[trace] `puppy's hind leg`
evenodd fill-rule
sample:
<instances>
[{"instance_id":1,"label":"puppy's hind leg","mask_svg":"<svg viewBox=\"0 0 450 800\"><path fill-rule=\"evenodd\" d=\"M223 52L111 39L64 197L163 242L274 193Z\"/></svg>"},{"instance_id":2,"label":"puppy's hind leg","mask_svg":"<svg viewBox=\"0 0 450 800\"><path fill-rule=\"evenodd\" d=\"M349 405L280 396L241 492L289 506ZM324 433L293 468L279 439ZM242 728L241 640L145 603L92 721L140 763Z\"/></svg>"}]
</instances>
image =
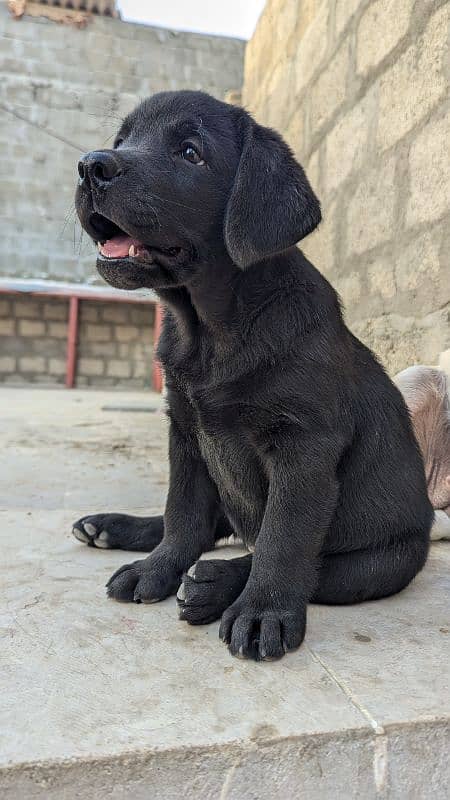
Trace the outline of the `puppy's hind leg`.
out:
<instances>
[{"instance_id":1,"label":"puppy's hind leg","mask_svg":"<svg viewBox=\"0 0 450 800\"><path fill-rule=\"evenodd\" d=\"M177 594L180 619L194 625L208 623L220 618L225 609L233 603L242 592L247 582L251 567L252 555L248 555L228 560L223 559L205 560L198 560L186 573Z\"/></svg>"},{"instance_id":2,"label":"puppy's hind leg","mask_svg":"<svg viewBox=\"0 0 450 800\"><path fill-rule=\"evenodd\" d=\"M330 554L322 557L322 563L318 573L318 585L310 602L314 603L336 605L357 603L389 596L397 593L407 586L424 565L427 557L429 541L424 533L415 531L403 538L376 547L344 553Z\"/></svg>"},{"instance_id":3,"label":"puppy's hind leg","mask_svg":"<svg viewBox=\"0 0 450 800\"><path fill-rule=\"evenodd\" d=\"M162 541L164 530L164 519L162 515L146 517L139 517L115 513L88 515L75 522L72 531L76 539L90 546L105 549L120 549L134 551L150 552ZM215 531L215 540L230 538L234 533L226 517L220 516Z\"/></svg>"},{"instance_id":4,"label":"puppy's hind leg","mask_svg":"<svg viewBox=\"0 0 450 800\"><path fill-rule=\"evenodd\" d=\"M72 532L76 539L90 546L105 549L121 549L125 550L150 552L162 541L164 530L163 516L137 517L124 514L109 513L86 516L77 521L73 527Z\"/></svg>"}]
</instances>

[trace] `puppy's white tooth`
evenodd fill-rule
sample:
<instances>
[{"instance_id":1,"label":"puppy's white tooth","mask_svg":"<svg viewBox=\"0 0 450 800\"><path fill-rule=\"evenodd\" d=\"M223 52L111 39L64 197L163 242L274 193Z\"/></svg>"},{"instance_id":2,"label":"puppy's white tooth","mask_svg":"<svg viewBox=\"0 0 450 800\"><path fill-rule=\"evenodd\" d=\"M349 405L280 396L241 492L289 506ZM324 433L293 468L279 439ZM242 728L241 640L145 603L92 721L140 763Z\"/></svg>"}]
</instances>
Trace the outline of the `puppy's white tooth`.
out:
<instances>
[{"instance_id":1,"label":"puppy's white tooth","mask_svg":"<svg viewBox=\"0 0 450 800\"><path fill-rule=\"evenodd\" d=\"M96 529L93 524L87 523L83 523L83 526L86 533L91 537L95 536L97 532Z\"/></svg>"},{"instance_id":2,"label":"puppy's white tooth","mask_svg":"<svg viewBox=\"0 0 450 800\"><path fill-rule=\"evenodd\" d=\"M98 242L97 245L98 251L101 252L101 249L102 247L100 242Z\"/></svg>"},{"instance_id":3,"label":"puppy's white tooth","mask_svg":"<svg viewBox=\"0 0 450 800\"><path fill-rule=\"evenodd\" d=\"M187 573L190 577L195 578L196 564L194 564L188 569Z\"/></svg>"},{"instance_id":4,"label":"puppy's white tooth","mask_svg":"<svg viewBox=\"0 0 450 800\"><path fill-rule=\"evenodd\" d=\"M128 255L131 257L135 257L136 251L136 249L134 245L131 245L129 249Z\"/></svg>"},{"instance_id":5,"label":"puppy's white tooth","mask_svg":"<svg viewBox=\"0 0 450 800\"><path fill-rule=\"evenodd\" d=\"M178 600L183 601L185 600L185 590L184 583L181 583L177 593L177 598Z\"/></svg>"}]
</instances>

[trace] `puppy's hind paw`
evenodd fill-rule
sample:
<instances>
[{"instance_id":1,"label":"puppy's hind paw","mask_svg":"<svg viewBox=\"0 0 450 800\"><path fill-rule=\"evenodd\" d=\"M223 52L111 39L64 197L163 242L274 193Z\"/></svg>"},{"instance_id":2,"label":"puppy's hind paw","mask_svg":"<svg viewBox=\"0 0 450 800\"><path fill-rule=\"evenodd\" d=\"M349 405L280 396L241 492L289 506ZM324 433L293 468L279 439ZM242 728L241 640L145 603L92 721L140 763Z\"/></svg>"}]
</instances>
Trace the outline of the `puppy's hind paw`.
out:
<instances>
[{"instance_id":1,"label":"puppy's hind paw","mask_svg":"<svg viewBox=\"0 0 450 800\"><path fill-rule=\"evenodd\" d=\"M192 625L206 624L220 618L225 609L237 598L245 586L251 563L245 558L225 560L199 560L185 573L177 594L180 619Z\"/></svg>"},{"instance_id":2,"label":"puppy's hind paw","mask_svg":"<svg viewBox=\"0 0 450 800\"><path fill-rule=\"evenodd\" d=\"M79 520L75 523L72 529L73 536L79 541L92 547L107 549L114 547L113 543L111 542L107 531L103 527L103 519L104 515L97 515L86 517Z\"/></svg>"}]
</instances>

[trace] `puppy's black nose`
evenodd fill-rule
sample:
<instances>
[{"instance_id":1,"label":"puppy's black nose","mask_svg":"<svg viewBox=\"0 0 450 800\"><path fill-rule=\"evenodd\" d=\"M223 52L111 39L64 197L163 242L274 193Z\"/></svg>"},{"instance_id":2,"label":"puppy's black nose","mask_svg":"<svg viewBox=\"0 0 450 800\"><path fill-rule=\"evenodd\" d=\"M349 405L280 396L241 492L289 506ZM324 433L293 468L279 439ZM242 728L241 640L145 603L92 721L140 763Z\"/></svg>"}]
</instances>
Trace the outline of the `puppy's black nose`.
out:
<instances>
[{"instance_id":1,"label":"puppy's black nose","mask_svg":"<svg viewBox=\"0 0 450 800\"><path fill-rule=\"evenodd\" d=\"M78 171L79 175L82 180L88 178L91 183L95 185L100 185L108 182L121 174L121 169L113 151L103 150L105 151L93 151L83 155L78 164Z\"/></svg>"}]
</instances>

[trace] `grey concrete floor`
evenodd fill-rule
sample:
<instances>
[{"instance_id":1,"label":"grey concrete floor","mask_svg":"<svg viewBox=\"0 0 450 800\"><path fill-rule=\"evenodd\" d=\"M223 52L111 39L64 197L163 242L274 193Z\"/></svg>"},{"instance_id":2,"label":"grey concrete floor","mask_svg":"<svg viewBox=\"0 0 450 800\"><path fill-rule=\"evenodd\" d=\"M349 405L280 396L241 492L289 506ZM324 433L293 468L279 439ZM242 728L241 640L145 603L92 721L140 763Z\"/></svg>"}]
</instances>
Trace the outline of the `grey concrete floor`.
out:
<instances>
[{"instance_id":1,"label":"grey concrete floor","mask_svg":"<svg viewBox=\"0 0 450 800\"><path fill-rule=\"evenodd\" d=\"M322 800L338 798L445 798L449 797L450 693L450 543L434 544L425 570L407 590L392 599L346 608L312 606L305 645L279 662L259 664L233 659L218 638L218 623L194 628L178 621L174 598L150 606L122 605L106 599L103 585L114 569L140 555L85 548L70 535L72 521L83 514L107 509L142 513L162 509L167 481L166 424L160 397L154 395L24 389L0 390L1 465L0 470L1 545L0 796L9 798L170 800L181 797L220 800L254 800L292 797ZM135 407L135 411L104 410L110 406ZM219 551L225 558L236 551L228 546ZM153 412L136 410L145 405Z\"/></svg>"}]
</instances>

